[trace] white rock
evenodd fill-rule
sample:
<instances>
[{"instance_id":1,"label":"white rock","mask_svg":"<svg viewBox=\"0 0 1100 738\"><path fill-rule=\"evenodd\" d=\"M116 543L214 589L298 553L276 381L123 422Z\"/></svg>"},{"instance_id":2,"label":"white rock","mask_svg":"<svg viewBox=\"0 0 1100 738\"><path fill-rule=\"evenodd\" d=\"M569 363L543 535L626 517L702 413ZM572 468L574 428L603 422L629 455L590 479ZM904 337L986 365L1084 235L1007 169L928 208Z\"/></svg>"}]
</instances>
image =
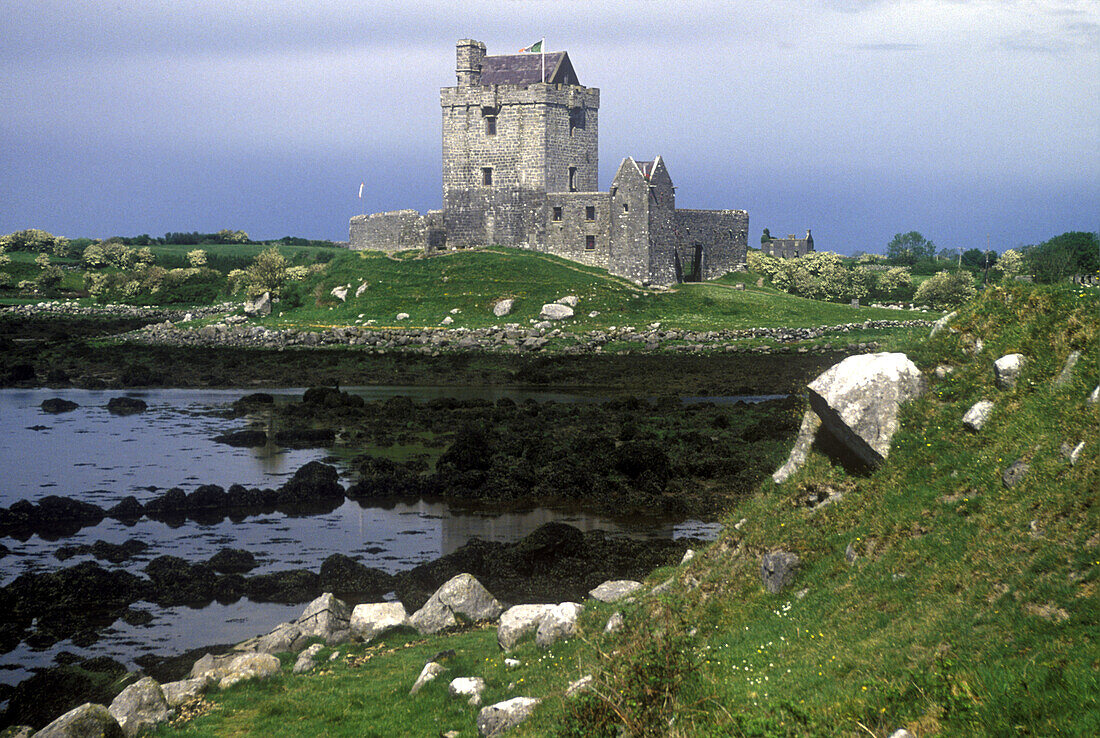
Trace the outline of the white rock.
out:
<instances>
[{"instance_id":1,"label":"white rock","mask_svg":"<svg viewBox=\"0 0 1100 738\"><path fill-rule=\"evenodd\" d=\"M34 734L43 738L111 738L124 735L117 722L104 705L85 703L56 719Z\"/></svg>"},{"instance_id":2,"label":"white rock","mask_svg":"<svg viewBox=\"0 0 1100 738\"><path fill-rule=\"evenodd\" d=\"M395 628L409 626L409 619L403 603L397 602L384 602L357 605L352 612L350 623L350 629L353 636L368 642Z\"/></svg>"},{"instance_id":3,"label":"white rock","mask_svg":"<svg viewBox=\"0 0 1100 738\"><path fill-rule=\"evenodd\" d=\"M581 692L588 690L592 685L594 681L594 677L591 675L587 675L577 680L570 683L567 687L564 694L565 697L570 697Z\"/></svg>"},{"instance_id":4,"label":"white rock","mask_svg":"<svg viewBox=\"0 0 1100 738\"><path fill-rule=\"evenodd\" d=\"M538 317L547 320L560 320L574 317L574 312L571 307L557 303L552 303L548 304L544 304Z\"/></svg>"},{"instance_id":5,"label":"white rock","mask_svg":"<svg viewBox=\"0 0 1100 738\"><path fill-rule=\"evenodd\" d=\"M208 685L208 680L204 678L192 678L162 684L161 688L169 707L174 708L199 697L204 693Z\"/></svg>"},{"instance_id":6,"label":"white rock","mask_svg":"<svg viewBox=\"0 0 1100 738\"><path fill-rule=\"evenodd\" d=\"M349 290L349 286L337 286L332 289L330 294L343 302L346 301L348 292Z\"/></svg>"},{"instance_id":7,"label":"white rock","mask_svg":"<svg viewBox=\"0 0 1100 738\"><path fill-rule=\"evenodd\" d=\"M642 583L630 580L610 580L604 582L592 590L588 593L591 598L602 602L609 603L615 602L633 593L642 588Z\"/></svg>"},{"instance_id":8,"label":"white rock","mask_svg":"<svg viewBox=\"0 0 1100 738\"><path fill-rule=\"evenodd\" d=\"M454 323L454 319L449 316L446 316L441 322L442 325L450 325Z\"/></svg>"},{"instance_id":9,"label":"white rock","mask_svg":"<svg viewBox=\"0 0 1100 738\"><path fill-rule=\"evenodd\" d=\"M990 417L994 408L994 403L987 400L983 400L974 404L965 414L962 419L962 423L971 430L976 432L981 430Z\"/></svg>"},{"instance_id":10,"label":"white rock","mask_svg":"<svg viewBox=\"0 0 1100 738\"><path fill-rule=\"evenodd\" d=\"M577 631L577 618L584 608L578 603L566 602L555 606L547 612L541 621L536 632L536 645L540 648L548 648L559 640L573 637Z\"/></svg>"},{"instance_id":11,"label":"white rock","mask_svg":"<svg viewBox=\"0 0 1100 738\"><path fill-rule=\"evenodd\" d=\"M696 552L692 549L688 548L684 553L680 563L681 566L685 565L692 561L696 555Z\"/></svg>"},{"instance_id":12,"label":"white rock","mask_svg":"<svg viewBox=\"0 0 1100 738\"><path fill-rule=\"evenodd\" d=\"M431 660L423 668L411 689L409 694L413 695L420 691L427 683L433 680L447 669L440 664Z\"/></svg>"},{"instance_id":13,"label":"white rock","mask_svg":"<svg viewBox=\"0 0 1100 738\"><path fill-rule=\"evenodd\" d=\"M621 613L617 611L612 614L608 620L604 629L604 633L614 633L619 631L625 622Z\"/></svg>"},{"instance_id":14,"label":"white rock","mask_svg":"<svg viewBox=\"0 0 1100 738\"><path fill-rule=\"evenodd\" d=\"M933 373L936 377L941 379L945 377L954 372L954 367L947 365L942 364L936 366Z\"/></svg>"},{"instance_id":15,"label":"white rock","mask_svg":"<svg viewBox=\"0 0 1100 738\"><path fill-rule=\"evenodd\" d=\"M485 681L479 677L461 677L451 681L448 687L448 694L452 697L462 697L467 698L468 705L476 706L481 704L482 696L486 686Z\"/></svg>"},{"instance_id":16,"label":"white rock","mask_svg":"<svg viewBox=\"0 0 1100 738\"><path fill-rule=\"evenodd\" d=\"M567 295L555 301L557 305L558 304L567 306L571 308L575 308L579 302L579 298L574 295Z\"/></svg>"},{"instance_id":17,"label":"white rock","mask_svg":"<svg viewBox=\"0 0 1100 738\"><path fill-rule=\"evenodd\" d=\"M900 729L891 734L889 738L917 738L911 733L905 729Z\"/></svg>"},{"instance_id":18,"label":"white rock","mask_svg":"<svg viewBox=\"0 0 1100 738\"><path fill-rule=\"evenodd\" d=\"M497 641L499 646L506 651L514 647L526 634L535 632L544 616L556 606L549 604L527 604L512 607L502 613L499 620Z\"/></svg>"},{"instance_id":19,"label":"white rock","mask_svg":"<svg viewBox=\"0 0 1100 738\"><path fill-rule=\"evenodd\" d=\"M493 306L492 311L496 317L502 317L508 315L513 308L515 300L510 298L497 301Z\"/></svg>"},{"instance_id":20,"label":"white rock","mask_svg":"<svg viewBox=\"0 0 1100 738\"><path fill-rule=\"evenodd\" d=\"M337 598L331 593L324 593L309 604L295 623L304 635L322 637L328 640L338 633L348 630L350 621L351 613L347 604Z\"/></svg>"},{"instance_id":21,"label":"white rock","mask_svg":"<svg viewBox=\"0 0 1100 738\"><path fill-rule=\"evenodd\" d=\"M482 708L479 712L476 721L479 734L483 738L494 738L517 726L528 719L541 700L534 698L520 696Z\"/></svg>"},{"instance_id":22,"label":"white rock","mask_svg":"<svg viewBox=\"0 0 1100 738\"><path fill-rule=\"evenodd\" d=\"M810 405L823 423L848 449L869 466L876 467L888 456L892 438L898 427L898 411L902 404L919 396L926 387L925 377L904 353L876 353L848 357L824 372L808 385Z\"/></svg>"},{"instance_id":23,"label":"white rock","mask_svg":"<svg viewBox=\"0 0 1100 738\"><path fill-rule=\"evenodd\" d=\"M397 321L401 321L406 320L410 318L410 314L402 312L396 315L396 319Z\"/></svg>"},{"instance_id":24,"label":"white rock","mask_svg":"<svg viewBox=\"0 0 1100 738\"><path fill-rule=\"evenodd\" d=\"M292 674L301 674L309 671L313 669L315 665L314 660L317 654L324 646L321 644L313 644L305 649L298 657L292 669Z\"/></svg>"},{"instance_id":25,"label":"white rock","mask_svg":"<svg viewBox=\"0 0 1100 738\"><path fill-rule=\"evenodd\" d=\"M265 316L270 314L272 310L272 300L269 292L266 292L262 295L252 300L246 300L244 307L245 313L249 315L256 315Z\"/></svg>"},{"instance_id":26,"label":"white rock","mask_svg":"<svg viewBox=\"0 0 1100 738\"><path fill-rule=\"evenodd\" d=\"M159 684L152 677L145 677L122 690L114 699L108 709L109 713L116 720L126 736L134 736L169 719L169 705Z\"/></svg>"},{"instance_id":27,"label":"white rock","mask_svg":"<svg viewBox=\"0 0 1100 738\"><path fill-rule=\"evenodd\" d=\"M601 312L593 310L588 313L588 317L590 318L594 318L599 316Z\"/></svg>"},{"instance_id":28,"label":"white rock","mask_svg":"<svg viewBox=\"0 0 1100 738\"><path fill-rule=\"evenodd\" d=\"M503 662L507 669L513 669L517 668L522 665L522 662L517 659L511 658L504 658Z\"/></svg>"},{"instance_id":29,"label":"white rock","mask_svg":"<svg viewBox=\"0 0 1100 738\"><path fill-rule=\"evenodd\" d=\"M225 689L241 681L274 676L280 673L281 667L279 660L273 655L261 653L248 653L232 657L226 665L214 671L213 678L218 679L218 685L220 689Z\"/></svg>"},{"instance_id":30,"label":"white rock","mask_svg":"<svg viewBox=\"0 0 1100 738\"><path fill-rule=\"evenodd\" d=\"M356 290L355 295L356 298L360 297L368 288L368 283L362 282ZM357 316L361 318L364 316L362 315Z\"/></svg>"},{"instance_id":31,"label":"white rock","mask_svg":"<svg viewBox=\"0 0 1100 738\"><path fill-rule=\"evenodd\" d=\"M998 388L1003 389L1011 389L1016 385L1020 374L1027 361L1026 357L1022 354L1018 353L1013 353L1001 357L994 362L994 367L995 383Z\"/></svg>"},{"instance_id":32,"label":"white rock","mask_svg":"<svg viewBox=\"0 0 1100 738\"><path fill-rule=\"evenodd\" d=\"M934 322L930 333L930 337L934 337L946 327L949 322L957 316L957 312L953 311Z\"/></svg>"},{"instance_id":33,"label":"white rock","mask_svg":"<svg viewBox=\"0 0 1100 738\"><path fill-rule=\"evenodd\" d=\"M1095 404L1100 403L1100 384L1098 384L1096 388L1092 391L1088 397L1088 402L1091 404Z\"/></svg>"},{"instance_id":34,"label":"white rock","mask_svg":"<svg viewBox=\"0 0 1100 738\"><path fill-rule=\"evenodd\" d=\"M803 416L799 432L793 445L787 460L771 477L776 484L781 484L800 469L805 463L812 447L817 432L822 424L818 415L812 410L806 410Z\"/></svg>"},{"instance_id":35,"label":"white rock","mask_svg":"<svg viewBox=\"0 0 1100 738\"><path fill-rule=\"evenodd\" d=\"M1080 351L1075 350L1070 353L1067 358L1062 370L1053 383L1053 387L1062 387L1072 381L1073 377L1074 369L1080 358Z\"/></svg>"},{"instance_id":36,"label":"white rock","mask_svg":"<svg viewBox=\"0 0 1100 738\"><path fill-rule=\"evenodd\" d=\"M499 602L470 574L464 573L454 577L439 588L429 599L424 606L410 617L410 624L422 634L433 633L458 624L458 615L471 622L496 619L503 609Z\"/></svg>"},{"instance_id":37,"label":"white rock","mask_svg":"<svg viewBox=\"0 0 1100 738\"><path fill-rule=\"evenodd\" d=\"M254 650L261 652L272 654L295 650L297 644L305 641L306 636L302 634L301 628L295 623L282 623L268 634L262 637L256 642Z\"/></svg>"}]
</instances>

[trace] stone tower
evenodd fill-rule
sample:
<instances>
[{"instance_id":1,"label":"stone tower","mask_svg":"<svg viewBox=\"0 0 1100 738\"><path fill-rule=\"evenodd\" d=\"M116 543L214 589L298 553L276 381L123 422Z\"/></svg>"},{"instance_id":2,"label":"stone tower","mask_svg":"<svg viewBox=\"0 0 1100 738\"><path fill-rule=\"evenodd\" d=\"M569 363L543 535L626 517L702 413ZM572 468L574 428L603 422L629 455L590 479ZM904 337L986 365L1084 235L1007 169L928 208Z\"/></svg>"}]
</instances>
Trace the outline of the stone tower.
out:
<instances>
[{"instance_id":1,"label":"stone tower","mask_svg":"<svg viewBox=\"0 0 1100 738\"><path fill-rule=\"evenodd\" d=\"M441 89L442 124L443 206L447 245L451 248L500 244L539 249L545 241L548 217L547 192L589 192L597 190L599 90L581 86L566 52L485 56L485 43L465 38L456 44L456 86Z\"/></svg>"}]
</instances>

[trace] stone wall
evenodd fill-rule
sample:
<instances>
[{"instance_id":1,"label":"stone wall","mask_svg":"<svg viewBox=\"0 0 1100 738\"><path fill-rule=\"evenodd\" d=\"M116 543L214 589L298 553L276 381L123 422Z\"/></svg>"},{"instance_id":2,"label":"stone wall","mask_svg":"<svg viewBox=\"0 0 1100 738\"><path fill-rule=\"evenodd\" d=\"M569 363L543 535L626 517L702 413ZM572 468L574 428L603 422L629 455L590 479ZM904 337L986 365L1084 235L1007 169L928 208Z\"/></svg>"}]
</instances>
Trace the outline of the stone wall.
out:
<instances>
[{"instance_id":1,"label":"stone wall","mask_svg":"<svg viewBox=\"0 0 1100 738\"><path fill-rule=\"evenodd\" d=\"M441 210L431 211L423 215L411 209L356 216L351 219L349 231L349 249L354 250L368 250L395 251L413 249L439 249L444 246L443 215Z\"/></svg>"},{"instance_id":2,"label":"stone wall","mask_svg":"<svg viewBox=\"0 0 1100 738\"><path fill-rule=\"evenodd\" d=\"M706 210L676 209L677 246L681 262L686 270L693 261L696 246L702 246L702 280L710 280L719 277L731 271L743 269L746 261L749 216L744 210Z\"/></svg>"},{"instance_id":3,"label":"stone wall","mask_svg":"<svg viewBox=\"0 0 1100 738\"><path fill-rule=\"evenodd\" d=\"M547 217L544 246L539 250L593 266L607 268L609 263L610 239L609 227L611 199L608 192L574 192L570 193L551 193L547 195ZM588 248L588 237L592 237L593 249ZM560 209L560 219L554 219Z\"/></svg>"},{"instance_id":4,"label":"stone wall","mask_svg":"<svg viewBox=\"0 0 1100 738\"><path fill-rule=\"evenodd\" d=\"M610 244L608 266L610 273L641 283L649 279L649 211L648 182L633 168L634 164L627 159L621 167L611 185L610 210Z\"/></svg>"}]
</instances>

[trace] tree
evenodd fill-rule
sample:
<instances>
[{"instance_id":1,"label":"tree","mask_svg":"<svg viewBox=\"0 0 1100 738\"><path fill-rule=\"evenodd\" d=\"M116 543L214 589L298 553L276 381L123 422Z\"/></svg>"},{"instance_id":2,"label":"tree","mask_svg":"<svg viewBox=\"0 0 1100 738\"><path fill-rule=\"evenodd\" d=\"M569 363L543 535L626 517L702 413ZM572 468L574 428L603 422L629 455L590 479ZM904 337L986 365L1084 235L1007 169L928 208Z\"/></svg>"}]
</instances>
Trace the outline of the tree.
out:
<instances>
[{"instance_id":1,"label":"tree","mask_svg":"<svg viewBox=\"0 0 1100 738\"><path fill-rule=\"evenodd\" d=\"M0 269L10 263L11 257L7 254L4 246L0 244ZM8 287L11 283L11 275L4 271L0 271L0 287Z\"/></svg>"},{"instance_id":2,"label":"tree","mask_svg":"<svg viewBox=\"0 0 1100 738\"><path fill-rule=\"evenodd\" d=\"M1014 249L1009 249L1004 252L997 261L993 268L996 272L1000 274L1002 279L1010 280L1023 273L1024 265L1023 255L1018 251Z\"/></svg>"},{"instance_id":3,"label":"tree","mask_svg":"<svg viewBox=\"0 0 1100 738\"><path fill-rule=\"evenodd\" d=\"M33 228L12 233L0 238L0 245L14 251L30 251L55 253L55 255L63 255L67 244L67 239L59 237L40 229Z\"/></svg>"},{"instance_id":4,"label":"tree","mask_svg":"<svg viewBox=\"0 0 1100 738\"><path fill-rule=\"evenodd\" d=\"M207 255L205 250L198 249L187 252L187 259L192 268L199 268L205 266L207 263Z\"/></svg>"},{"instance_id":5,"label":"tree","mask_svg":"<svg viewBox=\"0 0 1100 738\"><path fill-rule=\"evenodd\" d=\"M896 234L887 246L887 255L892 263L900 265L913 265L919 261L932 259L936 252L936 248L934 243L925 239L919 232L913 231L903 234Z\"/></svg>"},{"instance_id":6,"label":"tree","mask_svg":"<svg viewBox=\"0 0 1100 738\"><path fill-rule=\"evenodd\" d=\"M1067 232L1036 246L1025 248L1025 258L1029 271L1037 282L1052 283L1077 274L1095 274L1100 272L1100 239L1095 233L1079 232Z\"/></svg>"},{"instance_id":7,"label":"tree","mask_svg":"<svg viewBox=\"0 0 1100 738\"><path fill-rule=\"evenodd\" d=\"M974 248L963 251L961 258L961 264L964 266L978 269L983 268L984 254L981 250Z\"/></svg>"},{"instance_id":8,"label":"tree","mask_svg":"<svg viewBox=\"0 0 1100 738\"><path fill-rule=\"evenodd\" d=\"M246 290L250 296L258 296L267 291L276 296L286 280L287 261L281 254L277 247L272 247L260 253L245 271L246 278L245 283Z\"/></svg>"},{"instance_id":9,"label":"tree","mask_svg":"<svg viewBox=\"0 0 1100 738\"><path fill-rule=\"evenodd\" d=\"M912 288L912 278L909 269L905 267L892 267L879 273L875 285L877 294L887 299L904 299L908 297Z\"/></svg>"},{"instance_id":10,"label":"tree","mask_svg":"<svg viewBox=\"0 0 1100 738\"><path fill-rule=\"evenodd\" d=\"M914 297L914 302L930 306L935 309L945 309L957 307L976 296L973 276L967 271L948 272L942 271L935 274L919 286Z\"/></svg>"},{"instance_id":11,"label":"tree","mask_svg":"<svg viewBox=\"0 0 1100 738\"><path fill-rule=\"evenodd\" d=\"M761 244L767 243L773 239L768 228L764 228L760 240Z\"/></svg>"},{"instance_id":12,"label":"tree","mask_svg":"<svg viewBox=\"0 0 1100 738\"><path fill-rule=\"evenodd\" d=\"M59 267L50 263L50 259L48 254L44 252L36 257L35 262L42 270L35 280L35 285L37 289L44 291L50 290L57 286L63 280L63 273Z\"/></svg>"}]
</instances>

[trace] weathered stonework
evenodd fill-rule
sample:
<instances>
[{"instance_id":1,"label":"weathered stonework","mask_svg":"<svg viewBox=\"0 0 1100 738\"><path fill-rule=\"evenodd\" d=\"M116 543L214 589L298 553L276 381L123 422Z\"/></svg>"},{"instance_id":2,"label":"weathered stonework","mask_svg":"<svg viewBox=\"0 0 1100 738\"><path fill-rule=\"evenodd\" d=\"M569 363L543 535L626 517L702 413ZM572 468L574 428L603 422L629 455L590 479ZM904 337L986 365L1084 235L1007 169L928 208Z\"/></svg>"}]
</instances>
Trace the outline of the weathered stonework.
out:
<instances>
[{"instance_id":1,"label":"weathered stonework","mask_svg":"<svg viewBox=\"0 0 1100 738\"><path fill-rule=\"evenodd\" d=\"M799 238L792 233L785 238L774 238L761 242L761 251L772 256L782 258L797 258L814 251L814 242L811 233L808 229L805 238Z\"/></svg>"},{"instance_id":2,"label":"weathered stonework","mask_svg":"<svg viewBox=\"0 0 1100 738\"><path fill-rule=\"evenodd\" d=\"M456 45L456 86L441 89L443 209L423 215L411 210L355 216L350 223L349 244L352 249L393 250L419 248L429 251L504 244L559 255L646 284L668 285L678 281L712 279L745 265L748 213L740 210L676 210L673 183L660 156L648 163L624 158L609 192L598 192L598 131L599 89L580 86L567 53L486 56L484 43L466 38Z\"/></svg>"}]
</instances>

